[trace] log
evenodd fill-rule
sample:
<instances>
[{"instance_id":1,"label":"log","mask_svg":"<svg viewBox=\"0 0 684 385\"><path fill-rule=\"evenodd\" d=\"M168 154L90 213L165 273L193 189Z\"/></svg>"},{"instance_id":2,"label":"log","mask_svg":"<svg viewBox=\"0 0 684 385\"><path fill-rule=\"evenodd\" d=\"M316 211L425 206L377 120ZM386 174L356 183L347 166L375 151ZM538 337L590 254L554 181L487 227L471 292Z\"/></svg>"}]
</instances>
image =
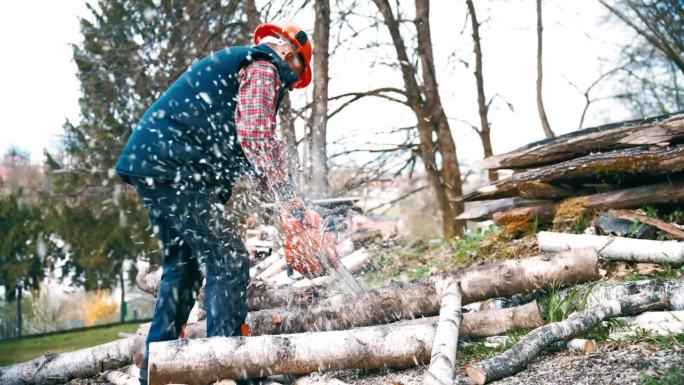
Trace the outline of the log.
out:
<instances>
[{"instance_id":1,"label":"log","mask_svg":"<svg viewBox=\"0 0 684 385\"><path fill-rule=\"evenodd\" d=\"M472 201L520 196L526 198L560 199L569 196L569 191L552 185L554 183L576 180L582 178L596 178L608 173L620 175L639 174L659 175L674 173L684 170L684 145L656 148L641 147L624 149L592 154L543 167L511 175L492 184L481 187L470 193L463 195L460 199L464 201Z\"/></svg>"},{"instance_id":2,"label":"log","mask_svg":"<svg viewBox=\"0 0 684 385\"><path fill-rule=\"evenodd\" d=\"M459 335L463 337L484 337L503 334L516 329L526 329L538 327L544 324L541 312L537 301L532 302L519 306L501 309L463 313L463 318L460 324ZM188 324L185 338L206 338L206 323L202 321L195 324ZM268 330L265 326L258 329L253 327L248 319L247 323L252 335L274 335L287 329L279 329L277 324L273 324L273 330ZM438 322L438 316L433 316L399 321L393 324L400 325L430 324ZM321 329L316 325L307 331L328 331L337 329ZM338 326L334 323L330 323L325 326Z\"/></svg>"},{"instance_id":3,"label":"log","mask_svg":"<svg viewBox=\"0 0 684 385\"><path fill-rule=\"evenodd\" d=\"M262 260L250 268L250 277L256 277L272 265L282 258L282 251L278 250Z\"/></svg>"},{"instance_id":4,"label":"log","mask_svg":"<svg viewBox=\"0 0 684 385\"><path fill-rule=\"evenodd\" d=\"M248 320L257 334L274 333L274 334L303 332L313 330L335 330L393 322L403 319L410 319L420 316L436 315L439 311L439 298L434 288L434 281L450 276L460 281L464 304L495 297L509 296L520 293L527 293L556 284L564 286L599 279L597 257L595 252L588 250L575 250L559 254L500 261L457 271L428 279L406 283L397 283L384 288L368 290L358 295L348 294L335 295L306 308L294 307L283 309L266 309L248 314Z\"/></svg>"},{"instance_id":5,"label":"log","mask_svg":"<svg viewBox=\"0 0 684 385\"><path fill-rule=\"evenodd\" d=\"M607 301L614 300L639 293L655 294L664 296L668 298L672 310L684 310L684 279L675 280L653 279L651 280L645 280L626 282L605 282L580 285L561 291L561 296L574 295L578 298L585 298L588 306Z\"/></svg>"},{"instance_id":6,"label":"log","mask_svg":"<svg viewBox=\"0 0 684 385\"><path fill-rule=\"evenodd\" d=\"M455 218L459 220L478 221L490 220L495 213L504 212L512 209L526 207L536 207L540 206L553 205L550 201L538 199L526 199L518 197L511 198L505 198L488 201L481 201L469 202L465 204L465 211Z\"/></svg>"},{"instance_id":7,"label":"log","mask_svg":"<svg viewBox=\"0 0 684 385\"><path fill-rule=\"evenodd\" d=\"M67 383L70 379L91 377L106 370L115 370L131 363L136 349L136 337L122 339L98 346L62 353L47 353L42 356L26 362L3 367L0 367L0 384L6 385L51 384Z\"/></svg>"},{"instance_id":8,"label":"log","mask_svg":"<svg viewBox=\"0 0 684 385\"><path fill-rule=\"evenodd\" d=\"M165 384L172 382L194 385L211 383L215 378L248 378L281 373L303 374L352 368L364 369L385 368L406 368L429 361L436 325L377 326L343 331L333 331L275 336L240 337L217 337L205 339L194 339L152 343L150 347L149 385Z\"/></svg>"},{"instance_id":9,"label":"log","mask_svg":"<svg viewBox=\"0 0 684 385\"><path fill-rule=\"evenodd\" d=\"M525 336L517 343L505 352L497 356L478 363L466 366L465 370L472 384L485 384L515 374L528 365L544 347L552 343L572 338L589 330L605 319L622 315L631 315L651 310L667 308L669 304L666 296L638 294L613 301L609 301L595 306L584 311L572 314L566 320L542 326L534 330Z\"/></svg>"},{"instance_id":10,"label":"log","mask_svg":"<svg viewBox=\"0 0 684 385\"><path fill-rule=\"evenodd\" d=\"M102 373L102 378L103 378L114 385L140 385L140 381L139 378L133 376L121 370L109 370L111 371L106 371Z\"/></svg>"},{"instance_id":11,"label":"log","mask_svg":"<svg viewBox=\"0 0 684 385\"><path fill-rule=\"evenodd\" d=\"M531 143L516 150L510 152L489 157L475 164L475 168L481 169L520 168L530 168L563 160L594 152L644 145L665 143L684 137L684 114L678 114L662 116L616 123L580 130L563 135Z\"/></svg>"},{"instance_id":12,"label":"log","mask_svg":"<svg viewBox=\"0 0 684 385\"><path fill-rule=\"evenodd\" d=\"M633 211L623 210L610 210L609 214L617 218L628 220L633 222L646 224L654 227L662 231L674 239L684 240L684 231L669 223L659 219L646 216Z\"/></svg>"},{"instance_id":13,"label":"log","mask_svg":"<svg viewBox=\"0 0 684 385\"><path fill-rule=\"evenodd\" d=\"M595 340L591 339L590 340L578 338L569 340L566 346L568 350L575 352L586 354L591 353L597 352L598 348Z\"/></svg>"},{"instance_id":14,"label":"log","mask_svg":"<svg viewBox=\"0 0 684 385\"><path fill-rule=\"evenodd\" d=\"M543 231L538 233L538 244L541 251L555 252L587 248L595 250L603 260L649 263L667 263L679 265L684 264L684 242L670 241L647 240L619 237L579 234L556 233Z\"/></svg>"},{"instance_id":15,"label":"log","mask_svg":"<svg viewBox=\"0 0 684 385\"><path fill-rule=\"evenodd\" d=\"M429 367L424 374L422 380L422 385L452 385L453 381L456 362L456 356L459 334L460 323L462 319L461 308L461 290L458 281L448 277L446 280L438 282L436 288L441 297L441 305L438 325L435 333Z\"/></svg>"}]
</instances>

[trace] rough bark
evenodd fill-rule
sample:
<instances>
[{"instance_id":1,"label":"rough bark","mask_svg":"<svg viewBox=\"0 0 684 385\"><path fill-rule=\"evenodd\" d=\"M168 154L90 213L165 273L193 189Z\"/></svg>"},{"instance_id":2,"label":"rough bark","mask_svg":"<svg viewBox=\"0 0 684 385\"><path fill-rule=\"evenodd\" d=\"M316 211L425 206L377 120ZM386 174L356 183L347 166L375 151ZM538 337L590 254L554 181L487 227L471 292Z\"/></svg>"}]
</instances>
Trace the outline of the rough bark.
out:
<instances>
[{"instance_id":1,"label":"rough bark","mask_svg":"<svg viewBox=\"0 0 684 385\"><path fill-rule=\"evenodd\" d=\"M637 223L643 223L655 227L668 235L672 238L680 240L684 240L684 231L680 229L668 222L631 211L623 210L610 210L609 214L617 218L628 220Z\"/></svg>"},{"instance_id":2,"label":"rough bark","mask_svg":"<svg viewBox=\"0 0 684 385\"><path fill-rule=\"evenodd\" d=\"M429 367L424 374L422 380L422 385L449 385L453 384L454 373L456 362L456 356L459 334L459 330L462 318L461 307L461 290L458 281L448 278L442 281L438 281L436 289L441 294L441 305L438 325L435 333Z\"/></svg>"},{"instance_id":3,"label":"rough bark","mask_svg":"<svg viewBox=\"0 0 684 385\"><path fill-rule=\"evenodd\" d=\"M106 370L115 370L131 363L136 349L136 338L127 338L94 347L63 353L47 353L35 359L22 363L8 366L0 367L0 383L8 385L49 384L61 384L75 378L86 378Z\"/></svg>"},{"instance_id":4,"label":"rough bark","mask_svg":"<svg viewBox=\"0 0 684 385\"><path fill-rule=\"evenodd\" d=\"M516 232L511 230L519 230L521 226L531 225L536 220L544 220L552 218L556 211L557 206L551 203L546 203L538 206L515 208L504 212L496 213L492 216L492 218L495 224L505 229L507 233L512 234Z\"/></svg>"},{"instance_id":5,"label":"rough bark","mask_svg":"<svg viewBox=\"0 0 684 385\"><path fill-rule=\"evenodd\" d=\"M538 302L534 301L527 304L515 307L493 310L487 310L463 313L463 317L460 327L459 335L463 337L484 337L503 334L515 329L535 328L544 324ZM189 324L186 331L186 338L206 338L206 323L202 321L195 324ZM438 316L430 316L421 318L401 320L393 324L399 325L432 324L438 321ZM277 329L278 325L273 325L270 331L267 326L257 329L253 329L248 318L248 326L253 335L274 335L283 332L290 333L285 329ZM339 324L329 323L327 329L322 329L317 325L313 325L304 332L338 330L333 328Z\"/></svg>"},{"instance_id":6,"label":"rough bark","mask_svg":"<svg viewBox=\"0 0 684 385\"><path fill-rule=\"evenodd\" d=\"M315 17L314 29L315 43L313 49L313 102L311 120L311 179L308 185L313 196L318 198L327 196L329 191L328 172L326 149L326 138L328 107L328 74L330 15L330 5L329 0L314 0Z\"/></svg>"},{"instance_id":7,"label":"rough bark","mask_svg":"<svg viewBox=\"0 0 684 385\"><path fill-rule=\"evenodd\" d=\"M534 142L513 151L488 158L477 163L476 167L483 169L518 168L531 168L596 152L643 145L667 143L684 138L684 113L676 114L609 124L580 130L552 138Z\"/></svg>"},{"instance_id":8,"label":"rough bark","mask_svg":"<svg viewBox=\"0 0 684 385\"><path fill-rule=\"evenodd\" d=\"M439 310L439 299L431 279L407 283L399 283L380 289L369 290L359 295L342 294L329 297L315 305L306 308L270 309L250 313L249 319L253 329L271 333L293 333L314 330L331 330L387 323L403 319L411 319L421 315L436 315ZM549 256L530 257L518 260L506 260L457 271L438 278L450 276L460 281L462 290L462 302L466 304L489 298L507 296L519 293L527 293L556 284L566 286L582 282L593 281L599 279L596 253L587 249Z\"/></svg>"},{"instance_id":9,"label":"rough bark","mask_svg":"<svg viewBox=\"0 0 684 385\"><path fill-rule=\"evenodd\" d=\"M542 22L542 0L536 0L537 24L537 54L536 58L537 68L536 95L537 106L540 119L545 135L548 138L555 136L550 126L543 103L542 90L543 69L542 62L543 23Z\"/></svg>"},{"instance_id":10,"label":"rough bark","mask_svg":"<svg viewBox=\"0 0 684 385\"><path fill-rule=\"evenodd\" d=\"M577 249L589 248L596 251L601 259L611 261L622 261L655 263L684 264L684 242L648 240L618 237L581 234L556 233L542 231L538 233L538 244L541 251L556 252Z\"/></svg>"},{"instance_id":11,"label":"rough bark","mask_svg":"<svg viewBox=\"0 0 684 385\"><path fill-rule=\"evenodd\" d=\"M586 332L607 318L636 314L646 311L667 308L669 304L666 296L638 294L632 296L600 304L581 312L575 313L563 321L542 326L534 330L524 337L516 344L505 352L497 356L475 364L466 366L465 371L473 384L485 384L515 374L527 366L543 348L552 343L568 339Z\"/></svg>"},{"instance_id":12,"label":"rough bark","mask_svg":"<svg viewBox=\"0 0 684 385\"><path fill-rule=\"evenodd\" d=\"M380 326L341 331L295 334L278 336L238 337L217 337L209 339L182 340L154 343L150 345L149 385L171 383L206 384L218 378L247 378L281 373L306 374L318 371L329 371L350 368L405 368L428 362L436 325L409 325L397 327Z\"/></svg>"},{"instance_id":13,"label":"rough bark","mask_svg":"<svg viewBox=\"0 0 684 385\"><path fill-rule=\"evenodd\" d=\"M684 279L674 280L655 279L651 280L646 280L627 282L605 282L594 284L579 285L565 290L561 292L564 297L572 293L579 298L586 298L588 306L607 301L614 300L639 293L663 295L669 299L671 310L684 310Z\"/></svg>"},{"instance_id":14,"label":"rough bark","mask_svg":"<svg viewBox=\"0 0 684 385\"><path fill-rule=\"evenodd\" d=\"M582 178L596 179L606 174L618 174L626 177L636 174L644 174L659 175L675 173L684 170L684 145L656 148L641 147L616 150L602 153L592 154L551 165L512 175L496 183L484 186L462 197L464 201L482 200L518 196L526 198L563 198L569 195L561 189L555 197L553 188L541 189L535 186L540 183L546 184L563 181L570 181Z\"/></svg>"}]
</instances>

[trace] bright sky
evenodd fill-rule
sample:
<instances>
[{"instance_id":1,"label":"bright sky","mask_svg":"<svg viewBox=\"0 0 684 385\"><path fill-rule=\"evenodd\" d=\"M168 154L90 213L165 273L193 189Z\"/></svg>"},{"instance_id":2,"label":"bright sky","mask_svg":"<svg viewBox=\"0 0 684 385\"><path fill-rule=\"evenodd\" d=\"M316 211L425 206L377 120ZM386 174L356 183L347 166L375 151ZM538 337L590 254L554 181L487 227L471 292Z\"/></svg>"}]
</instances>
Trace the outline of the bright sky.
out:
<instances>
[{"instance_id":1,"label":"bright sky","mask_svg":"<svg viewBox=\"0 0 684 385\"><path fill-rule=\"evenodd\" d=\"M12 145L30 150L33 162L40 161L43 147L53 148L57 145L65 119L77 120L79 89L70 44L80 40L77 15L86 15L85 0L24 0L3 2L0 6L0 47L4 53L0 65L3 86L0 92L0 154ZM507 151L542 137L535 101L535 1L476 1L480 20L487 19L482 28L486 91L489 98L497 92L515 107L512 113L501 102L491 114L495 152ZM583 106L582 96L567 83L568 78L583 89L600 74L601 64L597 57L614 58L621 41L625 39L624 29L602 24L601 17L605 14L599 3L593 0L545 2L544 64L545 68L544 89L545 104L552 127L558 134L576 129ZM449 117L478 123L473 68L466 68L457 60L447 60L455 51L459 59L472 60L472 49L469 25L462 36L457 35L464 24L465 2L433 1L431 18L434 47L441 93ZM333 59L331 66L331 95L390 85L401 86L400 73L383 67L370 71L369 64L377 52L346 52ZM350 109L330 121L330 140L349 134L352 129L367 133L405 124L413 119L410 110L376 100ZM477 159L482 156L479 140L467 126L454 121L452 126L461 159ZM628 112L615 103L603 103L590 110L585 126L628 118Z\"/></svg>"}]
</instances>

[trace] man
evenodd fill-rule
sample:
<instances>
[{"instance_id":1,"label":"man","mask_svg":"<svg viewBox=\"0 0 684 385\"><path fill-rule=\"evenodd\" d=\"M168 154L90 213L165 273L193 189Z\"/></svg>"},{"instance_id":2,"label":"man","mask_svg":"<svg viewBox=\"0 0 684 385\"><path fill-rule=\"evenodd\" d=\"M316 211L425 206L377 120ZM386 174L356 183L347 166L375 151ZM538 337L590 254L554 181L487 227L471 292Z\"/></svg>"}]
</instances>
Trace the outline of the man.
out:
<instances>
[{"instance_id":1,"label":"man","mask_svg":"<svg viewBox=\"0 0 684 385\"><path fill-rule=\"evenodd\" d=\"M154 315L147 338L141 365L141 384L146 384L149 343L177 339L188 316L203 275L205 279L205 308L207 312L207 337L245 335L246 289L249 279L248 253L223 208L230 196L232 183L242 175L248 175L285 207L282 219L285 242L289 245L307 244L296 238L290 213L295 209L302 211L302 204L297 198L286 167L282 142L275 136L275 118L280 101L288 90L307 87L312 77L310 65L312 48L308 35L293 23L264 23L255 30L253 47L227 47L196 62L149 108L133 131L116 165L118 174L136 189L148 210L153 227L163 246L163 270ZM318 269L310 249L294 247L298 253L288 253L288 262L298 271L308 273ZM310 223L316 223L315 213L303 210Z\"/></svg>"}]
</instances>

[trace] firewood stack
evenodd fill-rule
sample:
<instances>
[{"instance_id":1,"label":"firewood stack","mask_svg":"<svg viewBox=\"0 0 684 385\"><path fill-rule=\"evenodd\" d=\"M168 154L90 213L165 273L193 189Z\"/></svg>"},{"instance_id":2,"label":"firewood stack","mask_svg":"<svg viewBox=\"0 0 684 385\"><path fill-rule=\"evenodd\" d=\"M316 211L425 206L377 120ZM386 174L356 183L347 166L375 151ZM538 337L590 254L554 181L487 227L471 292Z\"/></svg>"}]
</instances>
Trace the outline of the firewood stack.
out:
<instances>
[{"instance_id":1,"label":"firewood stack","mask_svg":"<svg viewBox=\"0 0 684 385\"><path fill-rule=\"evenodd\" d=\"M480 169L497 170L512 170L513 174L496 182L479 188L462 196L461 201L472 202L459 219L477 221L492 219L501 226L541 219L552 219L557 227L587 211L609 209L635 209L650 205L670 205L684 201L684 113L610 124L586 129L532 143L511 152L490 157L479 162L475 167Z\"/></svg>"}]
</instances>

